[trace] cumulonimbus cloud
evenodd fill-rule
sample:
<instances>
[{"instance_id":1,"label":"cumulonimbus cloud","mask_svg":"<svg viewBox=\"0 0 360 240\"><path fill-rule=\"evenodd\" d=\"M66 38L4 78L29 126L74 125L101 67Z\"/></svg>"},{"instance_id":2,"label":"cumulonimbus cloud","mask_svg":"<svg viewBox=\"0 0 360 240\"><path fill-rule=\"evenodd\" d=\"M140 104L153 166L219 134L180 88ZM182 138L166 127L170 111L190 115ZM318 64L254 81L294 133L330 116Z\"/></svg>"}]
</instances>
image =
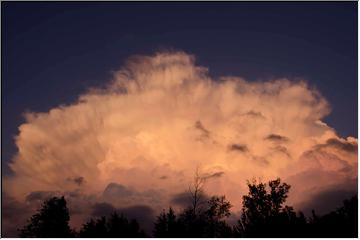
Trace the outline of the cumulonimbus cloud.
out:
<instances>
[{"instance_id":1,"label":"cumulonimbus cloud","mask_svg":"<svg viewBox=\"0 0 360 240\"><path fill-rule=\"evenodd\" d=\"M19 135L15 138L18 151L10 165L15 175L5 179L3 191L19 201L24 201L31 192L44 191L78 192L109 202L118 208L134 205L148 205L157 211L169 205L173 197L187 189L193 178L195 170L199 169L205 176L216 176L207 179L205 187L208 194L225 194L234 206L234 210L240 210L241 197L246 191L246 180L256 178L266 181L273 178L280 177L292 185L290 201L299 205L307 201L307 196L313 195L341 184L350 190L356 191L357 167L357 139L352 137L342 138L322 120L330 111L329 105L319 92L304 81L292 81L288 79L280 79L263 82L251 82L239 77L223 77L212 80L206 68L197 66L194 57L183 52L163 52L150 56L139 56L131 58L125 66L114 74L114 79L102 89L93 89L80 96L78 101L70 105L56 107L45 113L26 113L26 122L19 127ZM120 198L108 196L109 189L122 193Z\"/></svg>"}]
</instances>

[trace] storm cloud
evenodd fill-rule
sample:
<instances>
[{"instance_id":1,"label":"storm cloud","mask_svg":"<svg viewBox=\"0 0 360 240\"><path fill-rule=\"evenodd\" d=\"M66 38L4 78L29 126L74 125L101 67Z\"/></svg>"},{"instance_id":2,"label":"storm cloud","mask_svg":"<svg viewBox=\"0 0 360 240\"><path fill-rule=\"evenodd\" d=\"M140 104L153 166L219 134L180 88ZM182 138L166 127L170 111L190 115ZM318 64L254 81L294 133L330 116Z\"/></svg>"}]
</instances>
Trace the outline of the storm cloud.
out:
<instances>
[{"instance_id":1,"label":"storm cloud","mask_svg":"<svg viewBox=\"0 0 360 240\"><path fill-rule=\"evenodd\" d=\"M199 169L203 173L219 173L217 177L207 178L204 188L208 194L224 194L234 204L233 211L239 211L242 195L246 193L246 179L260 178L264 181L278 177L292 184L289 202L298 206L305 201L306 192L319 193L336 183L346 187L343 191L357 191L350 183L357 178L357 139L353 137L342 138L322 120L330 113L330 106L324 97L304 80L281 79L251 82L239 77L222 77L214 79L209 75L207 68L196 65L194 56L181 52L162 52L149 56L138 56L130 59L104 87L90 90L82 95L72 104L55 107L46 112L28 112L24 123L19 126L19 133L16 137L17 152L9 166L15 174L4 178L4 192L18 203L39 197L34 192L70 192L79 194L70 200L70 206L81 206L81 202L87 202L80 210L89 213L96 202L105 202L117 209L145 205L158 212L176 200L172 197L180 192L186 191L193 180L195 170Z\"/></svg>"}]
</instances>

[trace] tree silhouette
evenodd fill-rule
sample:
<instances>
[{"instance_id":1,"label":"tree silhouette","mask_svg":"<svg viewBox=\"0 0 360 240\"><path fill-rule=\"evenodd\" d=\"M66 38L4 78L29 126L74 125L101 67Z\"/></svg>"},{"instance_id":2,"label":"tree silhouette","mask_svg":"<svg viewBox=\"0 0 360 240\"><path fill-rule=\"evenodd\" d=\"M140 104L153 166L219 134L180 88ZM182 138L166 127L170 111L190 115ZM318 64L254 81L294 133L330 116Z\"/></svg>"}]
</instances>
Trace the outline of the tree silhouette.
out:
<instances>
[{"instance_id":1,"label":"tree silhouette","mask_svg":"<svg viewBox=\"0 0 360 240\"><path fill-rule=\"evenodd\" d=\"M85 223L80 231L80 237L88 238L92 237L96 238L108 236L107 235L106 221L105 217L101 217L101 218L94 220L95 219L91 219L86 223Z\"/></svg>"},{"instance_id":2,"label":"tree silhouette","mask_svg":"<svg viewBox=\"0 0 360 240\"><path fill-rule=\"evenodd\" d=\"M225 196L214 196L202 205L205 205L195 211L192 204L183 210L178 218L171 207L168 212L163 211L157 218L154 229L154 236L157 237L230 237L232 234L232 230L230 226L228 226L224 219L231 215L230 214L231 203L226 200Z\"/></svg>"},{"instance_id":3,"label":"tree silhouette","mask_svg":"<svg viewBox=\"0 0 360 240\"><path fill-rule=\"evenodd\" d=\"M269 237L357 237L358 233L358 202L357 195L343 202L343 206L329 213L322 216L317 215L313 209L312 216L307 219L302 212L296 213L293 207L285 205L286 200L291 186L278 179L266 183L248 182L249 193L242 198L242 215L235 226L230 227L226 221L230 215L231 203L223 196L216 196L208 197L204 192L203 188L206 178L201 178L197 172L195 177L194 186L189 188L190 200L188 206L177 214L171 207L159 214L154 224L153 236L159 237ZM134 237L144 237L148 236L141 229L138 222L134 219L129 221L124 215L113 212L109 217L91 218L83 225L78 234L69 227L70 216L64 197L54 197L44 201L40 209L29 219L27 224L20 231L20 237L123 237L127 238Z\"/></svg>"},{"instance_id":4,"label":"tree silhouette","mask_svg":"<svg viewBox=\"0 0 360 240\"><path fill-rule=\"evenodd\" d=\"M225 196L212 196L208 202L208 208L205 213L206 218L207 222L207 237L229 237L233 234L232 233L231 227L226 224L225 218L229 217L231 215L230 212L230 208L232 207L229 201L226 200Z\"/></svg>"},{"instance_id":5,"label":"tree silhouette","mask_svg":"<svg viewBox=\"0 0 360 240\"><path fill-rule=\"evenodd\" d=\"M178 219L177 229L180 229L180 237L222 237L231 236L231 229L223 219L230 216L231 203L226 200L225 196L213 196L209 200L204 191L204 187L207 177L205 176L201 176L197 167L195 174L193 186L188 187L191 201L189 206L183 210Z\"/></svg>"},{"instance_id":6,"label":"tree silhouette","mask_svg":"<svg viewBox=\"0 0 360 240\"><path fill-rule=\"evenodd\" d=\"M156 221L154 224L154 237L162 238L165 237L170 237L167 235L171 235L171 234L168 228L168 222L167 215L165 212L165 210L163 210L163 212L158 216L157 217Z\"/></svg>"},{"instance_id":7,"label":"tree silhouette","mask_svg":"<svg viewBox=\"0 0 360 240\"><path fill-rule=\"evenodd\" d=\"M204 203L204 191L203 189L205 182L206 179L204 177L200 176L199 170L197 167L194 178L193 186L189 186L189 191L191 199L191 206L194 216L203 210L201 208Z\"/></svg>"},{"instance_id":8,"label":"tree silhouette","mask_svg":"<svg viewBox=\"0 0 360 240\"><path fill-rule=\"evenodd\" d=\"M20 230L20 237L74 237L73 231L69 228L69 222L70 218L68 209L66 205L66 201L64 197L58 198L59 197L54 197L45 201L42 206L41 209L28 220L28 224Z\"/></svg>"},{"instance_id":9,"label":"tree silhouette","mask_svg":"<svg viewBox=\"0 0 360 240\"><path fill-rule=\"evenodd\" d=\"M254 237L273 237L296 236L303 233L299 230L303 230L306 224L306 220L303 214L301 212L298 217L292 207L287 206L283 206L286 200L291 185L284 183L283 184L279 178L275 180L269 181L268 186L264 183L257 183L255 180L252 184L248 182L249 193L243 197L243 203L241 219L238 221L238 225L234 229L237 236Z\"/></svg>"},{"instance_id":10,"label":"tree silhouette","mask_svg":"<svg viewBox=\"0 0 360 240\"><path fill-rule=\"evenodd\" d=\"M115 211L108 219L104 216L96 220L92 219L85 223L80 231L80 237L113 237L111 238L118 237L123 237L127 238L136 237L145 237L145 233L140 229L138 222L134 219L130 221L123 215L119 215Z\"/></svg>"},{"instance_id":11,"label":"tree silhouette","mask_svg":"<svg viewBox=\"0 0 360 240\"><path fill-rule=\"evenodd\" d=\"M343 201L343 206L323 216L317 216L313 210L313 215L311 220L311 224L308 235L315 237L351 237L353 238L358 237L358 215L357 217L358 209L358 200L357 196L353 196L351 199Z\"/></svg>"},{"instance_id":12,"label":"tree silhouette","mask_svg":"<svg viewBox=\"0 0 360 240\"><path fill-rule=\"evenodd\" d=\"M174 210L170 207L167 213L166 214L165 210L158 216L154 225L154 237L160 237L158 238L169 237L178 237L180 233L180 226L177 220Z\"/></svg>"}]
</instances>

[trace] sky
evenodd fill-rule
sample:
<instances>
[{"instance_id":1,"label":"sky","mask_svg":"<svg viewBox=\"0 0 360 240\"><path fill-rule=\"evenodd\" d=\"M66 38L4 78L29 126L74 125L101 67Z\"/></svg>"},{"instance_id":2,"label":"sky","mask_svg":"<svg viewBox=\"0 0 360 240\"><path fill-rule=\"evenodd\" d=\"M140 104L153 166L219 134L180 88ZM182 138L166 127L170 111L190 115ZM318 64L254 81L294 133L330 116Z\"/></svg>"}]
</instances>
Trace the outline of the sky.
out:
<instances>
[{"instance_id":1,"label":"sky","mask_svg":"<svg viewBox=\"0 0 360 240\"><path fill-rule=\"evenodd\" d=\"M357 2L299 3L119 3L50 3L2 2L2 165L4 180L5 203L14 211L24 211L24 202L35 205L51 193L64 194L69 197L71 209L78 209L74 216L74 225L83 220L85 215L106 209L119 208L132 214L147 210L149 217L165 204L178 202L192 177L196 166L207 179L209 193L221 188L233 203L244 193L246 179L259 177L265 180L280 176L292 184L293 193L288 200L306 210L312 204L319 207L313 199L328 198L329 206L357 189ZM9 226L15 220L9 210L5 214ZM308 197L302 197L304 191L308 192ZM131 176L143 176L135 179Z\"/></svg>"}]
</instances>

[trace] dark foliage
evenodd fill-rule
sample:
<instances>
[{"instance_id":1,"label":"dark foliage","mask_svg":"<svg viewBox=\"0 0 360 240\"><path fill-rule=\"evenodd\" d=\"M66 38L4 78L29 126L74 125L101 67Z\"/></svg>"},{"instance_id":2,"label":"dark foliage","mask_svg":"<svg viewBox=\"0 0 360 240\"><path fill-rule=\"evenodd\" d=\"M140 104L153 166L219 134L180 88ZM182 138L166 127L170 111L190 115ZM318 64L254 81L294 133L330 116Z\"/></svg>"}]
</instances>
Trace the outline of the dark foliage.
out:
<instances>
[{"instance_id":1,"label":"dark foliage","mask_svg":"<svg viewBox=\"0 0 360 240\"><path fill-rule=\"evenodd\" d=\"M307 220L302 212L296 213L292 207L288 206L284 206L290 186L285 183L281 183L280 179L268 182L268 186L263 183L248 183L249 191L248 195L243 196L243 206L241 218L238 223L234 228L234 236L239 237L357 237L357 196L344 202L344 206L335 211L323 216L317 216L313 211L313 217Z\"/></svg>"},{"instance_id":2,"label":"dark foliage","mask_svg":"<svg viewBox=\"0 0 360 240\"><path fill-rule=\"evenodd\" d=\"M249 237L288 237L301 236L305 233L303 231L306 225L306 219L302 213L297 214L292 207L287 206L283 206L286 200L290 187L287 183L281 183L279 178L268 183L268 187L266 183L248 183L249 192L248 195L243 196L243 205L241 218L238 222L238 225L234 228L236 236Z\"/></svg>"},{"instance_id":3,"label":"dark foliage","mask_svg":"<svg viewBox=\"0 0 360 240\"><path fill-rule=\"evenodd\" d=\"M130 221L124 216L122 215L119 216L115 211L108 219L106 217L102 217L98 219L94 220L95 219L91 219L86 223L85 223L80 231L80 237L88 238L91 237L109 237L113 238L117 237L130 238L134 237L137 238L146 236L144 232L140 228L138 222L134 219Z\"/></svg>"},{"instance_id":4,"label":"dark foliage","mask_svg":"<svg viewBox=\"0 0 360 240\"><path fill-rule=\"evenodd\" d=\"M54 197L43 202L42 208L28 220L28 224L24 228L20 230L20 237L73 237L74 235L73 231L69 228L69 222L70 218L68 209L66 205L66 201L63 196L60 198Z\"/></svg>"},{"instance_id":5,"label":"dark foliage","mask_svg":"<svg viewBox=\"0 0 360 240\"><path fill-rule=\"evenodd\" d=\"M177 237L182 234L181 233L181 227L175 214L174 210L170 207L168 212L166 214L165 209L157 218L154 227L154 237L164 238L164 237L168 238L169 237Z\"/></svg>"},{"instance_id":6,"label":"dark foliage","mask_svg":"<svg viewBox=\"0 0 360 240\"><path fill-rule=\"evenodd\" d=\"M308 231L308 235L314 237L349 237L354 238L358 237L358 200L357 196L354 196L350 199L344 201L342 207L325 215L321 217L317 216L313 210L313 216L310 221L310 225Z\"/></svg>"},{"instance_id":7,"label":"dark foliage","mask_svg":"<svg viewBox=\"0 0 360 240\"><path fill-rule=\"evenodd\" d=\"M357 195L343 202L343 206L323 216L317 216L314 210L311 218L307 219L302 212L297 212L290 206L285 205L290 186L277 179L267 183L248 182L249 193L242 198L242 215L235 226L230 227L226 221L230 214L231 203L223 196L215 196L209 197L204 194L202 187L204 182L197 174L193 188L189 188L190 203L188 207L177 214L171 207L167 211L163 211L157 218L154 225L153 236L161 238L168 237L262 237L358 237L358 202ZM103 217L96 219L91 219L83 225L78 234L69 228L69 213L64 197L59 198L53 197L43 203L42 208L28 220L28 224L20 231L20 237L128 237L148 237L141 229L136 219L129 221L124 215L115 212L109 217Z\"/></svg>"},{"instance_id":8,"label":"dark foliage","mask_svg":"<svg viewBox=\"0 0 360 240\"><path fill-rule=\"evenodd\" d=\"M214 196L206 202L205 206L194 211L194 206L193 204L180 213L179 217L176 216L171 207L166 214L165 211L158 216L155 223L154 236L157 237L232 237L232 228L225 222L225 218L230 216L230 211L231 205L225 198L225 196Z\"/></svg>"}]
</instances>

